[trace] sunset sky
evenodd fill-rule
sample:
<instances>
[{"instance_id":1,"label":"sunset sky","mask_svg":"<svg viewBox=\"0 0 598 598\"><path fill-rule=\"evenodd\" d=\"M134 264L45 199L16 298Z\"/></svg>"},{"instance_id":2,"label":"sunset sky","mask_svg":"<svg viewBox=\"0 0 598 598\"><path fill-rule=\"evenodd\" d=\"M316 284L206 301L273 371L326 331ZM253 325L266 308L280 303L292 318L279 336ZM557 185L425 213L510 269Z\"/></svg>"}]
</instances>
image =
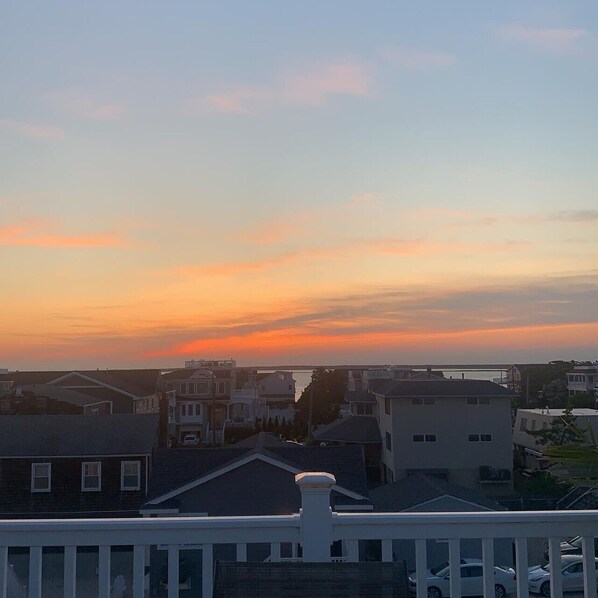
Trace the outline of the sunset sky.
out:
<instances>
[{"instance_id":1,"label":"sunset sky","mask_svg":"<svg viewBox=\"0 0 598 598\"><path fill-rule=\"evenodd\" d=\"M598 359L598 14L595 1L315 1L30 3L0 0L0 253L2 257L2 299L0 313L0 367L15 369L174 366L190 358L236 358L239 364L529 362L553 359Z\"/></svg>"}]
</instances>

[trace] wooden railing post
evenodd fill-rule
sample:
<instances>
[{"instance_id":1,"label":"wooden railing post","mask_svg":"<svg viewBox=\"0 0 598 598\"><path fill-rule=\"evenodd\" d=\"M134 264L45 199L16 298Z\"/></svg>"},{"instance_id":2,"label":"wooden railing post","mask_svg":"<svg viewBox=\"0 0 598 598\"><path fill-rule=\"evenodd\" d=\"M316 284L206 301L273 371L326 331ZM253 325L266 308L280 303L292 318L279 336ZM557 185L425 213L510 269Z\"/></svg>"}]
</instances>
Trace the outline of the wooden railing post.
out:
<instances>
[{"instance_id":1,"label":"wooden railing post","mask_svg":"<svg viewBox=\"0 0 598 598\"><path fill-rule=\"evenodd\" d=\"M330 495L332 486L336 483L335 477L331 474L323 472L310 472L295 475L295 481L300 489L302 497L301 520L301 542L303 550L303 561L310 562L330 562L330 549L332 542L332 512L330 506Z\"/></svg>"}]
</instances>

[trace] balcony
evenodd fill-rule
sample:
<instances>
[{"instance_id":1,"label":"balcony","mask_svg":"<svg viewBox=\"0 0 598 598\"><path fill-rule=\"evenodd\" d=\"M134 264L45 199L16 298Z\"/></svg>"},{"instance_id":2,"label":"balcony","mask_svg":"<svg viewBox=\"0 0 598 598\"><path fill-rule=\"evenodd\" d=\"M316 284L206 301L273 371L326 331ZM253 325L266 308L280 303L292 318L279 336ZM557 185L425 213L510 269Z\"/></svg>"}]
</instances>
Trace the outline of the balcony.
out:
<instances>
[{"instance_id":1,"label":"balcony","mask_svg":"<svg viewBox=\"0 0 598 598\"><path fill-rule=\"evenodd\" d=\"M447 545L450 565L450 596L461 596L460 558L469 555L461 553L461 540L479 539L481 544L484 597L494 597L495 541L506 538L514 542L514 566L517 571L516 596L528 598L528 563L528 543L538 538L547 538L551 563L559 559L561 537L583 536L584 596L596 597L596 579L594 573L594 537L598 535L598 518L595 511L434 513L333 513L329 506L334 477L324 473L302 473L295 477L302 494L302 508L299 514L261 517L187 517L131 519L0 520L0 598L52 598L57 595L73 598L77 595L114 598L121 587L130 587L134 598L194 596L212 596L214 558L227 548L233 561L255 560L256 546L267 552L258 559L279 562L287 559L307 562L360 561L366 541L379 547L378 558L385 563L393 560L393 540L413 540L417 587L416 598L426 598L426 569L435 563L428 563L428 540L439 540ZM550 580L552 596L562 597L563 581L559 568L552 567ZM181 563L192 552L196 554L200 569L188 574ZM89 560L90 550L97 565L83 575L83 560ZM340 556L332 556L331 549L333 543ZM14 564L19 559L27 561L25 574L22 563Z\"/></svg>"}]
</instances>

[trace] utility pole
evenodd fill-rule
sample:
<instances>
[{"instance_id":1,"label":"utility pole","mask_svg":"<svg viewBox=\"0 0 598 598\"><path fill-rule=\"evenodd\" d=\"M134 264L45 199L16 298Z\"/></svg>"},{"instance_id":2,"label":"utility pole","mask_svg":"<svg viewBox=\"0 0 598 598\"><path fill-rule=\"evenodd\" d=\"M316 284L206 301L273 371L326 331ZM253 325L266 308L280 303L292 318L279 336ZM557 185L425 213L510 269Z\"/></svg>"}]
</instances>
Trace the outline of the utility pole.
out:
<instances>
[{"instance_id":1,"label":"utility pole","mask_svg":"<svg viewBox=\"0 0 598 598\"><path fill-rule=\"evenodd\" d=\"M215 373L212 371L211 389L212 407L211 411L212 439L212 444L215 445L216 443L215 416L215 384L216 386L215 377Z\"/></svg>"},{"instance_id":2,"label":"utility pole","mask_svg":"<svg viewBox=\"0 0 598 598\"><path fill-rule=\"evenodd\" d=\"M314 385L314 373L312 372L311 380L310 385L310 398L309 417L308 421L307 440L308 445L311 440L312 427L313 409Z\"/></svg>"}]
</instances>

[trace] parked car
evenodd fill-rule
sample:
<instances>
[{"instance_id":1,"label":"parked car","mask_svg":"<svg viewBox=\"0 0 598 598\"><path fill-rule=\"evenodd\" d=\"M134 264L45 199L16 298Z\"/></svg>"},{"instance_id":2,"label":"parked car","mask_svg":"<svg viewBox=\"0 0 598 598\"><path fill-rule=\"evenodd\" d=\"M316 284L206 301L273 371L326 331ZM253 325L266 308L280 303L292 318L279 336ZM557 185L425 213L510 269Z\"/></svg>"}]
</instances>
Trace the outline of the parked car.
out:
<instances>
[{"instance_id":1,"label":"parked car","mask_svg":"<svg viewBox=\"0 0 598 598\"><path fill-rule=\"evenodd\" d=\"M577 536L575 537L560 543L560 549L561 555L582 555L582 536ZM598 538L594 538L594 545L595 557L598 557ZM549 552L548 548L544 552L545 559L548 563L549 559Z\"/></svg>"},{"instance_id":2,"label":"parked car","mask_svg":"<svg viewBox=\"0 0 598 598\"><path fill-rule=\"evenodd\" d=\"M483 563L478 559L461 559L461 596L483 596ZM427 598L442 598L450 595L450 568L447 562L437 567L434 567L427 571ZM516 577L515 572L512 568L504 566L494 566L495 598L503 598L508 594L516 590ZM412 573L409 577L409 584L411 593L415 593L417 588L416 574Z\"/></svg>"},{"instance_id":3,"label":"parked car","mask_svg":"<svg viewBox=\"0 0 598 598\"><path fill-rule=\"evenodd\" d=\"M195 434L188 434L184 436L183 441L183 446L195 446L199 445L199 437Z\"/></svg>"},{"instance_id":4,"label":"parked car","mask_svg":"<svg viewBox=\"0 0 598 598\"><path fill-rule=\"evenodd\" d=\"M568 555L566 554L561 556L561 567L563 591L583 591L584 587L583 572L583 557L579 555ZM528 572L528 580L529 590L535 593L539 593L544 596L550 597L550 576L551 564L549 563L542 566L535 566L530 568ZM598 559L595 559L595 567L598 568ZM598 578L598 570L596 573Z\"/></svg>"}]
</instances>

